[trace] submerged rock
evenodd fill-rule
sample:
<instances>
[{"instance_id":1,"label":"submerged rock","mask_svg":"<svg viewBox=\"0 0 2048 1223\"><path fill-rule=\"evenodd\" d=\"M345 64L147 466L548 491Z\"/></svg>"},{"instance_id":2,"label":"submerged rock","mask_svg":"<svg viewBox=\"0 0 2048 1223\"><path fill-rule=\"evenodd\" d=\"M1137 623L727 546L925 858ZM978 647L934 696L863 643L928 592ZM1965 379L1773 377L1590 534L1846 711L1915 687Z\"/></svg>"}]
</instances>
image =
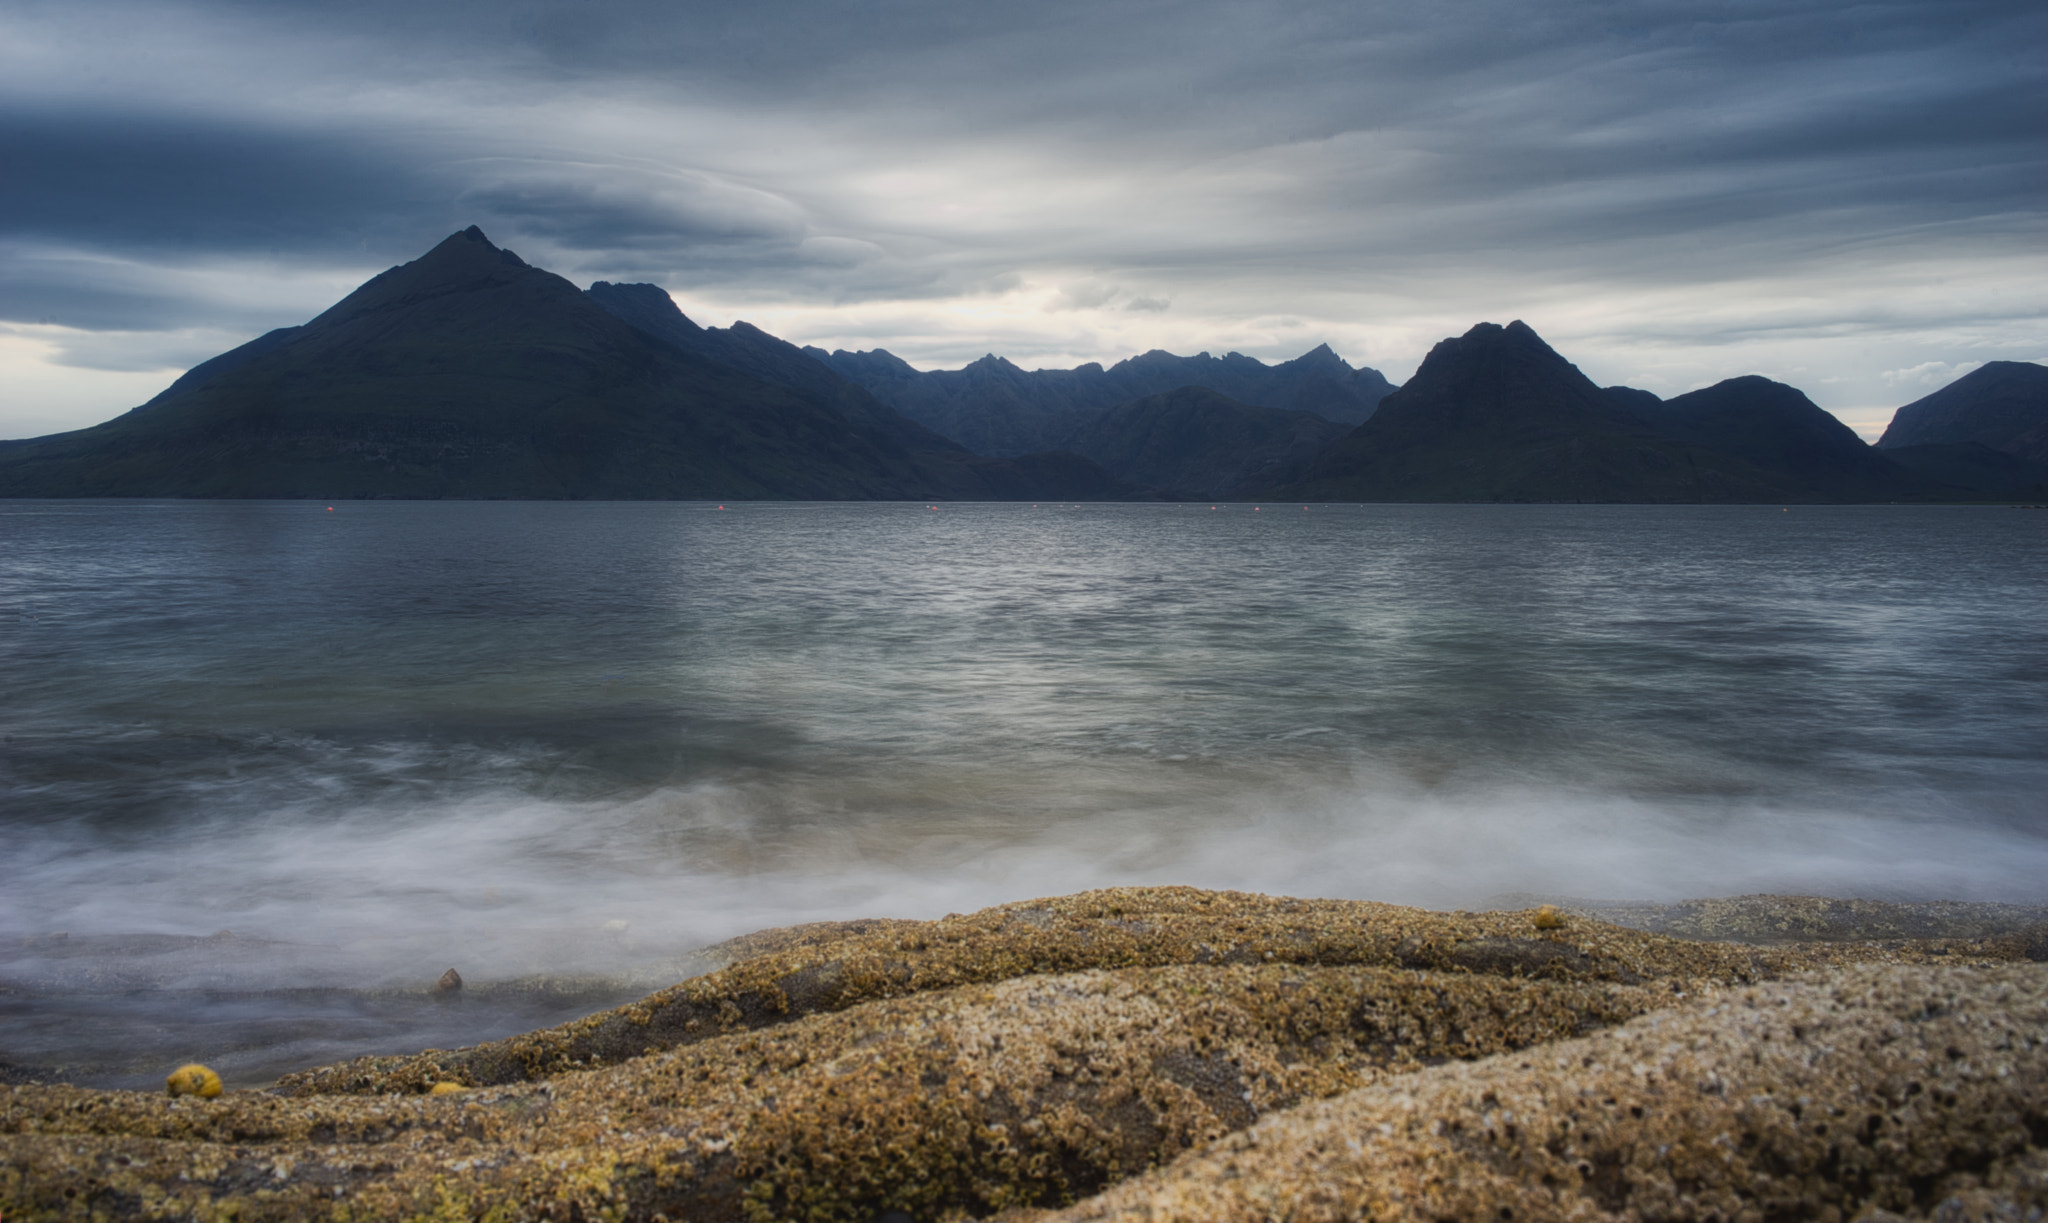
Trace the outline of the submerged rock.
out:
<instances>
[{"instance_id":1,"label":"submerged rock","mask_svg":"<svg viewBox=\"0 0 2048 1223\"><path fill-rule=\"evenodd\" d=\"M1582 917L1543 929L1533 913L1443 914L1356 902L1309 902L1183 889L1123 889L1007 906L935 922L853 923L755 935L730 948L728 966L611 1013L476 1049L343 1063L210 1100L25 1085L0 1094L7 1217L481 1218L875 1219L896 1210L920 1221L1073 1208L1078 1217L1251 1218L1667 1216L1925 1210L1929 1192L2022 1194L2030 1133L2048 1132L2048 972L2007 942L1893 942L1763 948L1675 940Z\"/></svg>"}]
</instances>

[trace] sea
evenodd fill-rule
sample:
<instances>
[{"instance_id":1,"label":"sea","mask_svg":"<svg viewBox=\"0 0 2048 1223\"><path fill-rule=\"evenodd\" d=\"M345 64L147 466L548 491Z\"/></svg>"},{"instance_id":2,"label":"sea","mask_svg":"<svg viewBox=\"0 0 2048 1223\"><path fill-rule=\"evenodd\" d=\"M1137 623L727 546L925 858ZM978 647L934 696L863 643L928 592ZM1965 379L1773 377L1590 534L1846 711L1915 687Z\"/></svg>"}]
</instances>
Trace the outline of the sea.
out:
<instances>
[{"instance_id":1,"label":"sea","mask_svg":"<svg viewBox=\"0 0 2048 1223\"><path fill-rule=\"evenodd\" d=\"M925 918L1088 888L1157 883L1470 909L1539 897L1662 900L1755 893L2042 903L2048 880L2048 514L2004 507L120 501L0 501L0 1075L147 1087L182 1060L205 1060L241 1084L342 1057L468 1044L612 1004L704 968L696 949L754 929L856 917ZM465 988L432 991L450 968Z\"/></svg>"}]
</instances>

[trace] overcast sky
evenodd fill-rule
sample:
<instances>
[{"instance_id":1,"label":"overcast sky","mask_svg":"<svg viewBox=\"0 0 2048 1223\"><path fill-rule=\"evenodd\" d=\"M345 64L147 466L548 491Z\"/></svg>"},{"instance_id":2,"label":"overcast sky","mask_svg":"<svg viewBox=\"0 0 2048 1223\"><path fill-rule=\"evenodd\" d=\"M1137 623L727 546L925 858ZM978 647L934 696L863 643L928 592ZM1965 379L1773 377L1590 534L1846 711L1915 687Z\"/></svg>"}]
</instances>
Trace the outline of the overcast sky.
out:
<instances>
[{"instance_id":1,"label":"overcast sky","mask_svg":"<svg viewBox=\"0 0 2048 1223\"><path fill-rule=\"evenodd\" d=\"M1771 0L1341 0L1333 3L1167 0L690 3L686 0L8 1L0 9L0 438L95 424L149 398L185 367L273 327L305 321L372 274L473 223L532 262L577 280L654 281L710 326L745 319L801 344L890 350L924 368L952 368L992 351L1030 368L1114 360L1151 348L1290 358L1322 342L1401 381L1436 341L1481 321L1523 319L1596 380L1668 394L1750 372L1792 383L1872 437L1893 409L1989 359L2048 360L2048 9L2035 0L1936 0L1851 4Z\"/></svg>"}]
</instances>

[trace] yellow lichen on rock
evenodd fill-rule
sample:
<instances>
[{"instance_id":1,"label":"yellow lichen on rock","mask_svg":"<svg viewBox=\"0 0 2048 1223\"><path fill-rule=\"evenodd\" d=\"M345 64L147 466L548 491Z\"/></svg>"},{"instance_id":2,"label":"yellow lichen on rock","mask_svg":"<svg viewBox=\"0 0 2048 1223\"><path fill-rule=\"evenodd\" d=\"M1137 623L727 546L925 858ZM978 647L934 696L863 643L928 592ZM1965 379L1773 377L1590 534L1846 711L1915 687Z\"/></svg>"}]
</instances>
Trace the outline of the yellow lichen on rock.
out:
<instances>
[{"instance_id":1,"label":"yellow lichen on rock","mask_svg":"<svg viewBox=\"0 0 2048 1223\"><path fill-rule=\"evenodd\" d=\"M216 1072L201 1064L191 1063L182 1066L171 1073L166 1080L167 1094L173 1097L184 1096L196 1096L210 1099L221 1095L223 1088L222 1080Z\"/></svg>"}]
</instances>

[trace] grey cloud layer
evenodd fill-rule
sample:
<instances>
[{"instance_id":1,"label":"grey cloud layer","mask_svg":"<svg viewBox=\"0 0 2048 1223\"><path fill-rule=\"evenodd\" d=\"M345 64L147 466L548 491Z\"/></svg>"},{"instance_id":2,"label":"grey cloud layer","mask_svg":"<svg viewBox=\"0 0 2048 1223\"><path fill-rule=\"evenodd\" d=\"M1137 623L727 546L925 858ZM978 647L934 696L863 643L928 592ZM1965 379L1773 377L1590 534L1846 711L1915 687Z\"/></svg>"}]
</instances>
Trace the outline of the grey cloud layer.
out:
<instances>
[{"instance_id":1,"label":"grey cloud layer","mask_svg":"<svg viewBox=\"0 0 2048 1223\"><path fill-rule=\"evenodd\" d=\"M111 330L249 323L231 305L125 269L223 255L375 270L474 220L533 259L589 276L665 279L822 302L931 297L999 286L1035 270L1126 286L1119 301L1144 311L1207 279L1274 301L1291 281L1397 282L1413 298L1431 279L1697 283L1827 263L1858 244L1887 258L1928 243L1985 253L2040 239L2048 174L2041 110L2048 19L2034 2L1955 0L1863 5L1767 2L1266 4L1179 0L1119 4L795 3L199 3L81 3L22 5L0 23L21 35L0 107L0 318ZM167 32L185 38L186 58L151 51Z\"/></svg>"}]
</instances>

